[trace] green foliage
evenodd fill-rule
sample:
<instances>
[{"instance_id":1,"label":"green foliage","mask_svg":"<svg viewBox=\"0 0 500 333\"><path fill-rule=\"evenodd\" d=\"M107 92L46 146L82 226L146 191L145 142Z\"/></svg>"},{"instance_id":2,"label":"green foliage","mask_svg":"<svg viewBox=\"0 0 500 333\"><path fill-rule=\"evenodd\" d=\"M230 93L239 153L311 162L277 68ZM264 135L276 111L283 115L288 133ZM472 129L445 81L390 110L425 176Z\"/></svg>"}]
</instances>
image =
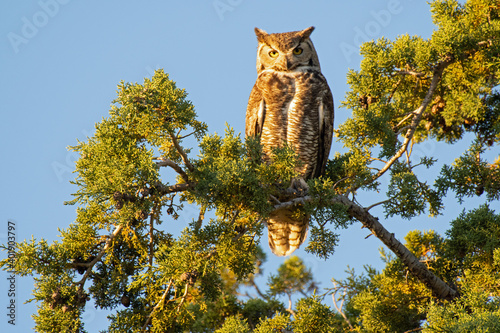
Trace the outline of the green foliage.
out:
<instances>
[{"instance_id":1,"label":"green foliage","mask_svg":"<svg viewBox=\"0 0 500 333\"><path fill-rule=\"evenodd\" d=\"M227 294L223 294L212 302L207 302L206 307L196 304L190 305L189 308L191 314L195 320L192 325L189 325L189 329L193 332L202 332L213 331L213 329L221 327L224 323L225 320L233 316L237 316L241 312L242 306L241 304L234 295Z\"/></svg>"},{"instance_id":2,"label":"green foliage","mask_svg":"<svg viewBox=\"0 0 500 333\"><path fill-rule=\"evenodd\" d=\"M429 290L420 282L411 276L398 259L388 258L382 250L382 257L385 258L386 267L380 274L369 267L366 268L367 275L355 276L354 271L350 271L350 277L344 281L338 281L338 286L345 289L346 314L350 317L356 331L363 332L398 332L418 328L425 318L423 308L431 298ZM425 248L422 239L433 238L433 234L409 233L406 239L408 248L421 252L423 258L431 251Z\"/></svg>"},{"instance_id":3,"label":"green foliage","mask_svg":"<svg viewBox=\"0 0 500 333\"><path fill-rule=\"evenodd\" d=\"M432 216L437 215L442 207L441 199L436 191L426 184L418 180L414 172L406 166L402 164L396 163L391 170L391 178L387 194L390 199L384 203L384 208L386 213L386 217L398 215L403 218L410 219L423 213L428 205L429 213Z\"/></svg>"},{"instance_id":4,"label":"green foliage","mask_svg":"<svg viewBox=\"0 0 500 333\"><path fill-rule=\"evenodd\" d=\"M462 212L459 217L451 222L451 229L446 232L448 239L446 243L446 255L449 261L453 260L455 264L456 274L463 280L472 285L480 285L483 291L487 291L492 295L500 296L500 284L499 262L495 255L495 251L499 251L500 247L500 215L491 210L486 204L468 212Z\"/></svg>"},{"instance_id":5,"label":"green foliage","mask_svg":"<svg viewBox=\"0 0 500 333\"><path fill-rule=\"evenodd\" d=\"M246 325L246 321L239 316L231 316L233 317L228 317L221 328L215 331L215 333L249 333L250 331L247 324Z\"/></svg>"},{"instance_id":6,"label":"green foliage","mask_svg":"<svg viewBox=\"0 0 500 333\"><path fill-rule=\"evenodd\" d=\"M327 260L334 252L336 247L339 242L339 235L327 229L323 226L318 227L314 225L309 225L309 242L305 250L310 253L317 255L318 257Z\"/></svg>"},{"instance_id":7,"label":"green foliage","mask_svg":"<svg viewBox=\"0 0 500 333\"><path fill-rule=\"evenodd\" d=\"M445 193L450 190L455 191L457 199L461 202L463 202L464 197L481 196L485 191L487 195L487 199L491 201L500 199L500 159L497 159L492 165L480 156L487 150L480 143L476 141L471 146L463 155L456 159L452 166L444 165L441 171L441 175L436 182L439 191Z\"/></svg>"},{"instance_id":8,"label":"green foliage","mask_svg":"<svg viewBox=\"0 0 500 333\"><path fill-rule=\"evenodd\" d=\"M387 216L399 215L404 218L411 218L424 212L424 206L429 205L429 214L434 215L442 209L440 200L448 188L456 190L460 196L488 189L488 198L498 198L498 178L497 165L484 164L476 171L458 167L453 170L445 168L437 192L420 179L422 175L418 174L413 156L413 145L431 139L452 143L462 138L465 132L472 132L478 136L480 149L486 149L498 141L498 95L493 89L498 85L499 57L500 46L494 41L500 38L499 7L495 0L471 0L462 5L457 1L435 1L430 4L433 19L438 28L428 40L417 36L401 35L393 41L383 38L361 45L362 60L359 71L350 70L347 79L350 89L341 105L352 110L352 117L338 127L338 137L351 152L343 156L337 156L329 167L328 175L338 172L347 178L342 183L351 185L345 188L353 190L372 184L365 189L379 190L375 181L392 165L388 193L390 201L386 205ZM404 148L406 170L392 158ZM436 69L443 65L443 71L436 85L431 85ZM462 164L473 165L479 162L468 159ZM427 156L418 156L423 161L433 160ZM424 104L424 98L431 92L427 98L428 104ZM356 167L354 161L359 161L360 165Z\"/></svg>"},{"instance_id":9,"label":"green foliage","mask_svg":"<svg viewBox=\"0 0 500 333\"><path fill-rule=\"evenodd\" d=\"M498 299L492 300L488 297L488 293L469 289L466 289L463 296L458 300L450 304L441 305L434 303L429 307L427 315L427 322L423 331L428 333L433 332L459 333L464 332L484 333L489 332L496 332L500 331L500 304Z\"/></svg>"},{"instance_id":10,"label":"green foliage","mask_svg":"<svg viewBox=\"0 0 500 333\"><path fill-rule=\"evenodd\" d=\"M278 275L270 275L269 281L270 291L271 295L281 295L285 294L289 296L297 292L306 293L314 290L316 287L311 271L308 269L300 258L296 256L290 256L278 269Z\"/></svg>"},{"instance_id":11,"label":"green foliage","mask_svg":"<svg viewBox=\"0 0 500 333\"><path fill-rule=\"evenodd\" d=\"M296 303L296 310L293 323L292 322L293 331L303 333L326 333L335 331L340 327L338 320L328 306L322 304L320 298L315 295L310 297L301 299Z\"/></svg>"},{"instance_id":12,"label":"green foliage","mask_svg":"<svg viewBox=\"0 0 500 333\"><path fill-rule=\"evenodd\" d=\"M311 218L309 233L309 243L305 251L314 254L321 258L326 259L333 254L339 240L339 235L328 229L328 224L332 224L335 229L346 228L354 221L347 211L347 207L341 204L336 203L332 203L336 195L335 186L332 179L325 177L323 178L313 179L308 182L309 189L309 193L313 200L306 203L305 210Z\"/></svg>"},{"instance_id":13,"label":"green foliage","mask_svg":"<svg viewBox=\"0 0 500 333\"><path fill-rule=\"evenodd\" d=\"M347 279L341 281L333 280L335 287L328 291L333 294L342 293L341 299L345 302L345 314L353 324L353 330L361 332L392 332L407 331L423 327L425 332L495 332L498 326L500 293L498 289L500 278L498 273L500 266L500 247L498 243L498 216L486 206L482 206L467 213L463 213L451 223L451 229L446 232L447 238L443 238L434 231L411 231L405 236L406 247L418 257L429 269L459 289L462 296L452 301L435 302L428 289L412 276L399 258L389 256L381 249L381 254L385 264L384 270L379 273L367 266L365 274L356 275L354 270L349 270Z\"/></svg>"},{"instance_id":14,"label":"green foliage","mask_svg":"<svg viewBox=\"0 0 500 333\"><path fill-rule=\"evenodd\" d=\"M490 209L486 204L468 212L462 212L459 217L451 222L451 227L446 233L447 237L443 249L448 261L454 260L453 270L455 274L456 282L462 293L461 297L451 302L438 303L432 301L427 311L427 323L423 332L495 332L499 330L500 308L500 291L499 287L500 279L499 269L500 265L500 253L499 234L500 216Z\"/></svg>"},{"instance_id":15,"label":"green foliage","mask_svg":"<svg viewBox=\"0 0 500 333\"><path fill-rule=\"evenodd\" d=\"M250 328L255 329L257 325L260 321L265 320L281 313L285 313L285 309L282 303L274 299L265 300L257 298L251 298L243 305L242 314L247 320Z\"/></svg>"},{"instance_id":16,"label":"green foliage","mask_svg":"<svg viewBox=\"0 0 500 333\"><path fill-rule=\"evenodd\" d=\"M36 284L39 288L33 293L35 299L44 302L38 308L38 313L32 316L40 331L75 332L83 329L83 323L81 318L85 304L87 300L87 295L83 293L76 286L68 285L73 277L65 274L57 276L43 276L40 278L35 278ZM48 286L57 286L53 289Z\"/></svg>"},{"instance_id":17,"label":"green foliage","mask_svg":"<svg viewBox=\"0 0 500 333\"><path fill-rule=\"evenodd\" d=\"M378 189L378 183L372 181L374 175L368 166L370 159L368 150L360 150L354 149L345 154L335 153L334 158L328 161L326 168L324 177L332 180L336 193L344 193L352 188Z\"/></svg>"},{"instance_id":18,"label":"green foliage","mask_svg":"<svg viewBox=\"0 0 500 333\"><path fill-rule=\"evenodd\" d=\"M446 232L448 237L447 246L449 254L455 258L463 260L479 260L491 264L493 261L493 251L500 247L500 216L490 209L488 205L484 205L468 212L463 211L458 218L451 222L451 229Z\"/></svg>"},{"instance_id":19,"label":"green foliage","mask_svg":"<svg viewBox=\"0 0 500 333\"><path fill-rule=\"evenodd\" d=\"M289 331L291 328L291 320L289 315L282 313L281 314L277 314L272 318L268 318L265 320L261 321L257 327L253 332L256 333L280 333L285 331Z\"/></svg>"},{"instance_id":20,"label":"green foliage","mask_svg":"<svg viewBox=\"0 0 500 333\"><path fill-rule=\"evenodd\" d=\"M159 69L151 79L145 79L144 84L121 83L118 87L118 97L114 102L110 111L110 117L97 124L95 135L87 141L70 148L80 154L80 158L76 163L77 178L74 183L80 188L75 195L77 202L84 204L94 200L102 204L117 192L131 196L128 201L124 198L124 207L133 202L137 192L149 185L152 189L159 180L158 168L152 161L156 148L164 157L179 163L181 157L172 139L179 131L188 130L199 140L205 134L207 126L197 120L193 105L186 99L187 93L182 89L177 88L171 79ZM176 141L181 144L183 139L179 137ZM103 210L110 207L104 205ZM148 204L144 209L150 208Z\"/></svg>"},{"instance_id":21,"label":"green foliage","mask_svg":"<svg viewBox=\"0 0 500 333\"><path fill-rule=\"evenodd\" d=\"M272 208L268 199L270 194L277 194L278 188L287 186L296 174L294 169L297 164L297 158L292 149L288 147L274 149L270 157L271 163L261 163L262 150L255 138L250 138L244 144L239 136L235 136L234 131L228 127L224 139L216 134L209 136L205 136L200 144L201 151L199 160L194 163L195 171L192 175L192 180L197 183L195 191L185 194L186 200L217 210L218 215L223 216L224 212L238 210L247 212L247 217L256 216L255 212L265 216Z\"/></svg>"}]
</instances>

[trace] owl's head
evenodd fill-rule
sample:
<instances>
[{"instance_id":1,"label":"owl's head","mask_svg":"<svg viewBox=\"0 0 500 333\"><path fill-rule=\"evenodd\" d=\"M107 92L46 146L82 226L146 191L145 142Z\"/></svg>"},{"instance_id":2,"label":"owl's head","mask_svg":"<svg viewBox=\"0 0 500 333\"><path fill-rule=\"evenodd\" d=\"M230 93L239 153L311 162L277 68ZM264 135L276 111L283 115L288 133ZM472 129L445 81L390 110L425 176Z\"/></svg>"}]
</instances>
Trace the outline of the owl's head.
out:
<instances>
[{"instance_id":1,"label":"owl's head","mask_svg":"<svg viewBox=\"0 0 500 333\"><path fill-rule=\"evenodd\" d=\"M268 34L263 30L255 28L255 32L258 40L257 63L257 72L259 73L264 70L272 70L286 72L302 71L308 69L315 69L320 70L319 60L311 39L309 37L315 27L310 27L300 31Z\"/></svg>"}]
</instances>

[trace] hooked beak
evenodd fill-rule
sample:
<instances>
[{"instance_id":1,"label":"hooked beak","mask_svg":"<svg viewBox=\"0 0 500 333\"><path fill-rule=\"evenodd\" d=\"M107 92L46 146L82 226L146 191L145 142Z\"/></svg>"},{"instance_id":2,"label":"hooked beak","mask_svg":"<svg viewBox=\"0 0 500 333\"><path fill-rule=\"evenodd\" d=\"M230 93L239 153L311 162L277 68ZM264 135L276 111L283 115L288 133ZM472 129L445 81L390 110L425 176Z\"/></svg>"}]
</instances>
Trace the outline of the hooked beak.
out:
<instances>
[{"instance_id":1,"label":"hooked beak","mask_svg":"<svg viewBox=\"0 0 500 333\"><path fill-rule=\"evenodd\" d=\"M288 71L293 69L292 61L288 56L284 56L281 60L279 64L280 69L283 71Z\"/></svg>"}]
</instances>

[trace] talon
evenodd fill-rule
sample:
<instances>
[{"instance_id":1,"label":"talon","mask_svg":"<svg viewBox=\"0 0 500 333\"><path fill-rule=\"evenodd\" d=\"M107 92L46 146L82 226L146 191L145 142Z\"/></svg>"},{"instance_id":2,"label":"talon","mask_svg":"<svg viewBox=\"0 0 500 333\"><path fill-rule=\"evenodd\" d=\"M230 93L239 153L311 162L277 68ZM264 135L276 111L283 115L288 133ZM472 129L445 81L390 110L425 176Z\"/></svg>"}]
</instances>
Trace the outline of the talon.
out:
<instances>
[{"instance_id":1,"label":"talon","mask_svg":"<svg viewBox=\"0 0 500 333\"><path fill-rule=\"evenodd\" d=\"M305 194L308 192L309 188L309 187L303 178L299 178L297 179L293 179L290 186L287 190L287 193L289 193L289 190L293 191L293 194L297 194L295 195L301 194Z\"/></svg>"}]
</instances>

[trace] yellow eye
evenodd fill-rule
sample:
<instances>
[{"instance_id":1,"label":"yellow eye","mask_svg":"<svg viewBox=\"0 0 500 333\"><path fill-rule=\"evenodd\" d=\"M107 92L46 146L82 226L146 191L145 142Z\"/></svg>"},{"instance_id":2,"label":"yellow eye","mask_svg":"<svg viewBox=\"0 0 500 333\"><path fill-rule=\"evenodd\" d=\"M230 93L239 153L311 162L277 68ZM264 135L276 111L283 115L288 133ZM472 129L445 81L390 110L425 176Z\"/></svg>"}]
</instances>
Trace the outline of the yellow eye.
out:
<instances>
[{"instance_id":1,"label":"yellow eye","mask_svg":"<svg viewBox=\"0 0 500 333\"><path fill-rule=\"evenodd\" d=\"M302 54L303 50L302 48L298 47L293 50L293 54L298 55Z\"/></svg>"},{"instance_id":2,"label":"yellow eye","mask_svg":"<svg viewBox=\"0 0 500 333\"><path fill-rule=\"evenodd\" d=\"M274 50L270 50L272 51L268 51L270 52L268 53L270 57L275 58L277 57L279 53L277 52L279 51Z\"/></svg>"}]
</instances>

